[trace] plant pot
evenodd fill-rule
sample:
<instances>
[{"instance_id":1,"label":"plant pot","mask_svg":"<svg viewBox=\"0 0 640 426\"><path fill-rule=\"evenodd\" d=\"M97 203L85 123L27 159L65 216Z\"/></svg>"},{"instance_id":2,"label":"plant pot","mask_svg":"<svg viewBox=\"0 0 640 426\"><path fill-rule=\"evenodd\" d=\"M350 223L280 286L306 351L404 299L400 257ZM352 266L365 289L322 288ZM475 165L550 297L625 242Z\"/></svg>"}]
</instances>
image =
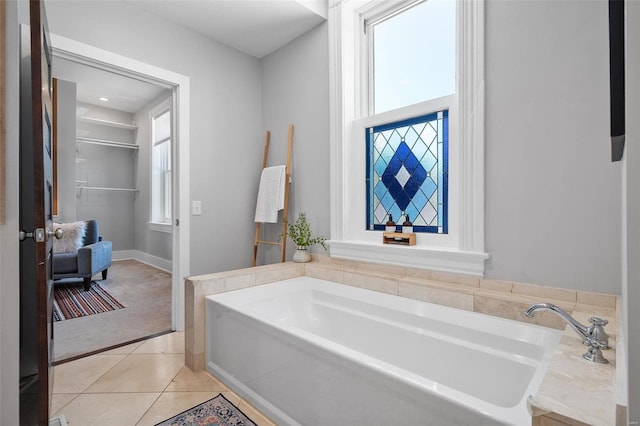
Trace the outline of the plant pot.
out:
<instances>
[{"instance_id":1,"label":"plant pot","mask_svg":"<svg viewBox=\"0 0 640 426\"><path fill-rule=\"evenodd\" d=\"M298 246L296 251L293 256L293 261L297 263L306 263L311 261L311 255L307 247L302 246Z\"/></svg>"}]
</instances>

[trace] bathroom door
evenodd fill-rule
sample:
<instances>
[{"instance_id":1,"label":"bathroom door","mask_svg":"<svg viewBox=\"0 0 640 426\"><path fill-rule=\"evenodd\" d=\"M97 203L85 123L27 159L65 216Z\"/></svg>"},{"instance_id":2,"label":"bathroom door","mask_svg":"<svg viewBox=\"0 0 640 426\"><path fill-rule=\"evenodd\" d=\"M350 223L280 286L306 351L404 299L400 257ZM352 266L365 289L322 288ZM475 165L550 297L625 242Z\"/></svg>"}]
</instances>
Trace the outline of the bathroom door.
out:
<instances>
[{"instance_id":1,"label":"bathroom door","mask_svg":"<svg viewBox=\"0 0 640 426\"><path fill-rule=\"evenodd\" d=\"M53 283L52 256L52 220L53 180L52 121L51 48L43 0L31 0L29 4L30 10L30 27L21 27L20 100L20 240L20 421L22 425L48 425L52 383L53 326L52 313Z\"/></svg>"}]
</instances>

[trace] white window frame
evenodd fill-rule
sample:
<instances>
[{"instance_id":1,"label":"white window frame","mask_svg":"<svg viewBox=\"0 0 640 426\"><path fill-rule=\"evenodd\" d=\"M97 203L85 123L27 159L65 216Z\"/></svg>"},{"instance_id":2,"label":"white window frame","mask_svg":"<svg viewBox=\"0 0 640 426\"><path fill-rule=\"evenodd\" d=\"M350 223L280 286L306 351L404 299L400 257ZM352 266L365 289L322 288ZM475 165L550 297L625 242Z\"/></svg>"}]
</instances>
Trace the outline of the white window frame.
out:
<instances>
[{"instance_id":1,"label":"white window frame","mask_svg":"<svg viewBox=\"0 0 640 426\"><path fill-rule=\"evenodd\" d=\"M456 94L370 116L368 99L370 95L368 57L370 53L364 29L368 18L373 20L411 4L416 0L335 0L330 3L329 23L330 45L330 106L331 227L330 252L332 257L383 263L483 276L485 260L490 256L484 251L484 0L469 1L457 0L456 63ZM448 108L450 112L449 131L449 235L421 233L417 234L417 245L409 247L383 245L381 232L366 231L365 160L364 128L437 111Z\"/></svg>"},{"instance_id":2,"label":"white window frame","mask_svg":"<svg viewBox=\"0 0 640 426\"><path fill-rule=\"evenodd\" d=\"M172 106L172 99L169 98L159 104L150 111L148 115L149 131L149 207L149 221L148 225L150 230L159 232L172 233L173 227L172 219L173 215L173 208L172 209L172 216L167 222L161 222L154 220L153 209L154 199L153 176L153 155L154 147L153 120L157 117L169 111L171 124L170 146L169 148L171 157L172 169L174 162L174 151L173 147L174 143L174 116ZM173 207L173 203L171 199L169 204ZM173 186L173 176L170 183ZM173 188L172 189L172 198L173 196Z\"/></svg>"}]
</instances>

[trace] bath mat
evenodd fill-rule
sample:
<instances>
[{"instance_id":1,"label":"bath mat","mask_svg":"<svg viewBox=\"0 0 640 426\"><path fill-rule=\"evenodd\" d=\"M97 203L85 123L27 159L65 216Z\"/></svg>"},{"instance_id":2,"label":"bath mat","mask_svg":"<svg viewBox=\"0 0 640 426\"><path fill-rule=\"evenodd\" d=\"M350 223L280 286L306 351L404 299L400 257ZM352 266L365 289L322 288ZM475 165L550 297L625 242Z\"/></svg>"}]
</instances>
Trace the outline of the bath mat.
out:
<instances>
[{"instance_id":1,"label":"bath mat","mask_svg":"<svg viewBox=\"0 0 640 426\"><path fill-rule=\"evenodd\" d=\"M256 426L256 424L247 417L243 412L230 402L221 394L211 399L158 424L155 426L244 426Z\"/></svg>"},{"instance_id":2,"label":"bath mat","mask_svg":"<svg viewBox=\"0 0 640 426\"><path fill-rule=\"evenodd\" d=\"M118 301L101 286L93 281L89 290L84 292L83 283L63 284L54 284L54 298L53 307L54 321L59 321L111 311L113 310L125 308L123 304Z\"/></svg>"}]
</instances>

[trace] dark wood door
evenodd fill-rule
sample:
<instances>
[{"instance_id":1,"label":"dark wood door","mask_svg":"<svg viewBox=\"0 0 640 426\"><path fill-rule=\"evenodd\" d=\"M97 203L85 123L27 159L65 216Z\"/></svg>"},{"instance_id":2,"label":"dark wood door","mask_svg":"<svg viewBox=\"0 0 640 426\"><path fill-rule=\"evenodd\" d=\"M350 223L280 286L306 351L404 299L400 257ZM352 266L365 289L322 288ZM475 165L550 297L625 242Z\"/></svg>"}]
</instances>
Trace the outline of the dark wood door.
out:
<instances>
[{"instance_id":1,"label":"dark wood door","mask_svg":"<svg viewBox=\"0 0 640 426\"><path fill-rule=\"evenodd\" d=\"M53 328L52 309L53 287L52 249L53 153L51 51L43 1L30 0L30 28L21 33L21 85L20 100L21 104L20 165L20 225L21 229L20 262L20 299L21 309L20 332L20 405L21 425L48 425L52 384Z\"/></svg>"}]
</instances>

